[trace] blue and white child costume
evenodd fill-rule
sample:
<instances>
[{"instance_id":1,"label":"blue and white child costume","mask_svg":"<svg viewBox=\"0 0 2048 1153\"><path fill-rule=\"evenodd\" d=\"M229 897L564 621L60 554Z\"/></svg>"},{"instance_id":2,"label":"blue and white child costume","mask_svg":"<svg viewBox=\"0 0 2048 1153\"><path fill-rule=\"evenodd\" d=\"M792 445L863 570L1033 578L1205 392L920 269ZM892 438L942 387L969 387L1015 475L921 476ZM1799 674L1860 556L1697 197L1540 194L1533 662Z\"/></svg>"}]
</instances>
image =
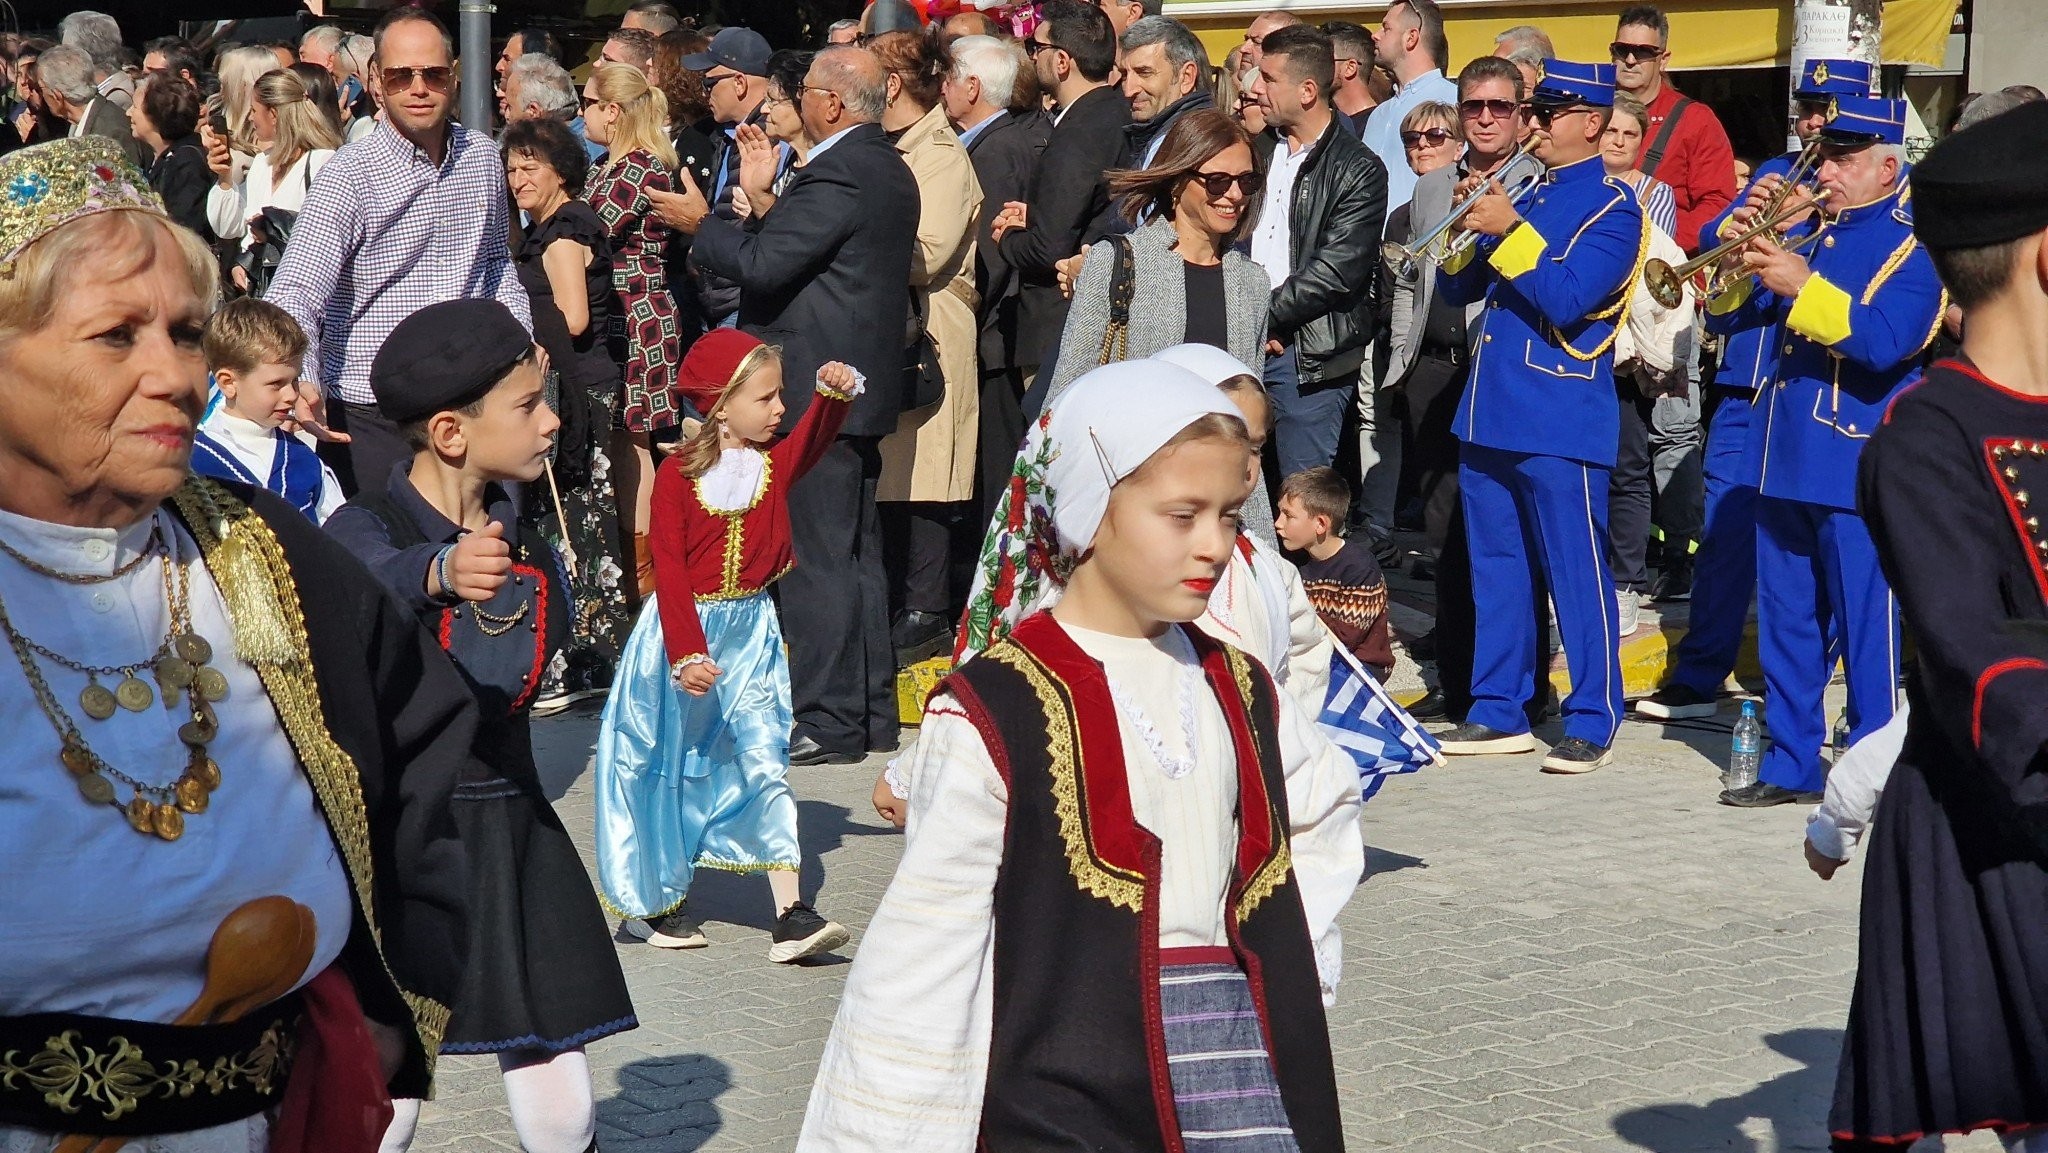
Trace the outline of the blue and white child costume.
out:
<instances>
[{"instance_id":1,"label":"blue and white child costume","mask_svg":"<svg viewBox=\"0 0 2048 1153\"><path fill-rule=\"evenodd\" d=\"M267 430L221 405L208 412L195 433L190 469L199 475L248 484L280 495L316 524L323 523L345 500L337 479L311 446L278 427Z\"/></svg>"}]
</instances>

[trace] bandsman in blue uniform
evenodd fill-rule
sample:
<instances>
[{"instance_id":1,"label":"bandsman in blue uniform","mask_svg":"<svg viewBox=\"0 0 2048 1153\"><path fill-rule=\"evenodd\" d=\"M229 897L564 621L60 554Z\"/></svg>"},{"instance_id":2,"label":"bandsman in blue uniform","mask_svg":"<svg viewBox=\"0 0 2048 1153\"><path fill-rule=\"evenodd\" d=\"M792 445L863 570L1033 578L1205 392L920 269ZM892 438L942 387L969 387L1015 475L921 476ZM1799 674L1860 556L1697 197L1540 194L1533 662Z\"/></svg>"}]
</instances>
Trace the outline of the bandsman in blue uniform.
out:
<instances>
[{"instance_id":1,"label":"bandsman in blue uniform","mask_svg":"<svg viewBox=\"0 0 2048 1153\"><path fill-rule=\"evenodd\" d=\"M1565 736L1542 761L1545 772L1582 773L1606 764L1623 705L1618 653L1618 610L1607 555L1607 490L1619 438L1619 411L1613 381L1612 347L1647 240L1646 224L1630 186L1605 174L1597 149L1613 106L1613 66L1548 60L1531 97L1533 154L1548 167L1542 182L1515 204L1492 182L1461 223L1480 237L1465 258L1448 261L1440 271L1443 298L1454 305L1485 298L1479 342L1453 429L1461 441L1460 482L1478 606L1471 707L1465 723L1439 736L1446 754L1528 752L1536 746L1524 711L1542 666L1534 625L1539 578L1551 590L1573 685L1563 703Z\"/></svg>"},{"instance_id":2,"label":"bandsman in blue uniform","mask_svg":"<svg viewBox=\"0 0 2048 1153\"><path fill-rule=\"evenodd\" d=\"M1756 477L1744 469L1752 410L1758 388L1775 376L1782 339L1780 298L1750 281L1746 296L1735 291L1710 304L1705 324L1725 341L1711 392L1712 404L1704 453L1705 526L1695 564L1688 630L1677 650L1674 671L1665 687L1634 705L1638 715L1661 720L1703 718L1716 713L1720 688L1734 669L1756 585ZM1866 97L1871 93L1872 67L1864 61L1814 58L1806 62L1794 92L1798 113L1793 126L1803 146L1817 138L1841 97ZM1802 154L1790 150L1761 164L1743 196L1707 227L1716 244L1752 225L1759 207L1785 182ZM1811 231L1815 222L1810 216L1783 230L1789 243Z\"/></svg>"},{"instance_id":3,"label":"bandsman in blue uniform","mask_svg":"<svg viewBox=\"0 0 2048 1153\"><path fill-rule=\"evenodd\" d=\"M1824 777L1821 749L1828 731L1822 696L1831 674L1831 639L1838 639L1846 667L1851 741L1879 728L1894 715L1899 668L1899 614L1856 506L1857 459L1896 395L1919 376L1921 356L1947 307L1945 294L1928 255L1915 238L1901 148L1905 116L1903 101L1837 96L1835 116L1822 128L1821 186L1829 195L1809 258L1762 239L1744 249L1744 262L1779 300L1783 335L1777 371L1759 394L1748 450L1758 484L1757 517L1759 651L1766 682L1766 720L1773 739L1755 785L1720 795L1722 803L1745 808L1819 801Z\"/></svg>"}]
</instances>

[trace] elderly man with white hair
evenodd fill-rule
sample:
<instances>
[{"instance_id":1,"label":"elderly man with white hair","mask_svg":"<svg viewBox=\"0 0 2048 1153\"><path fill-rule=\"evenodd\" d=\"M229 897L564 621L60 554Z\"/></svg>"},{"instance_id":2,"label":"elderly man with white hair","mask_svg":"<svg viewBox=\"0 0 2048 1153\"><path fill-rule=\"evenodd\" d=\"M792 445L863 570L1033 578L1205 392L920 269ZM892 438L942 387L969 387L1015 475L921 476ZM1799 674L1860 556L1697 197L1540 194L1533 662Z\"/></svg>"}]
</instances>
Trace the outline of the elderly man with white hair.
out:
<instances>
[{"instance_id":1,"label":"elderly man with white hair","mask_svg":"<svg viewBox=\"0 0 2048 1153\"><path fill-rule=\"evenodd\" d=\"M122 51L123 43L119 25L111 15L90 10L81 10L65 16L59 23L60 43L84 50L93 61L93 77L97 93L125 112L134 102L134 81L123 69Z\"/></svg>"},{"instance_id":2,"label":"elderly man with white hair","mask_svg":"<svg viewBox=\"0 0 2048 1153\"><path fill-rule=\"evenodd\" d=\"M97 135L115 140L125 155L139 167L146 167L151 158L145 156L145 149L134 137L128 117L121 107L100 93L94 79L94 62L86 50L68 44L51 47L37 60L37 74L48 111L69 125L65 135L72 137Z\"/></svg>"},{"instance_id":3,"label":"elderly man with white hair","mask_svg":"<svg viewBox=\"0 0 2048 1153\"><path fill-rule=\"evenodd\" d=\"M580 99L573 79L565 69L551 57L537 52L528 52L513 60L506 71L499 99L500 113L507 126L519 120L548 118L558 120L569 126L581 142L590 161L595 164L607 154L605 148L590 141L584 130Z\"/></svg>"},{"instance_id":4,"label":"elderly man with white hair","mask_svg":"<svg viewBox=\"0 0 2048 1153\"><path fill-rule=\"evenodd\" d=\"M974 35L955 40L951 49L953 66L942 84L941 95L946 111L968 154L983 195L978 235L986 235L1004 204L1027 199L1035 163L1049 136L1050 124L1037 112L1021 118L1008 111L1025 58L1018 47L989 36ZM1016 448L1025 430L1020 402L1027 384L1023 366L1035 354L1018 349L1018 280L998 245L978 244L975 249L980 351L982 433L979 451L982 512L985 517L1005 488Z\"/></svg>"}]
</instances>

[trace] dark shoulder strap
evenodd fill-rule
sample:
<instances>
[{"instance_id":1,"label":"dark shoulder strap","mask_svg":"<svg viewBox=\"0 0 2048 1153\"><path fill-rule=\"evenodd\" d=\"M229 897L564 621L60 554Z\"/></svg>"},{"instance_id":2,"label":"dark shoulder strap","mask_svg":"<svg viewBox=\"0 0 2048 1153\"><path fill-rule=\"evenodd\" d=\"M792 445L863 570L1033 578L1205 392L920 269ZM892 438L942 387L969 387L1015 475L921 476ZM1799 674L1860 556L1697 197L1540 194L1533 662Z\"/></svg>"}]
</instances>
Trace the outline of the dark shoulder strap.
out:
<instances>
[{"instance_id":1,"label":"dark shoulder strap","mask_svg":"<svg viewBox=\"0 0 2048 1153\"><path fill-rule=\"evenodd\" d=\"M1683 114L1694 103L1690 98L1681 95L1676 98L1670 113L1664 121L1655 137L1642 156L1639 166L1646 176L1655 176L1667 147Z\"/></svg>"}]
</instances>

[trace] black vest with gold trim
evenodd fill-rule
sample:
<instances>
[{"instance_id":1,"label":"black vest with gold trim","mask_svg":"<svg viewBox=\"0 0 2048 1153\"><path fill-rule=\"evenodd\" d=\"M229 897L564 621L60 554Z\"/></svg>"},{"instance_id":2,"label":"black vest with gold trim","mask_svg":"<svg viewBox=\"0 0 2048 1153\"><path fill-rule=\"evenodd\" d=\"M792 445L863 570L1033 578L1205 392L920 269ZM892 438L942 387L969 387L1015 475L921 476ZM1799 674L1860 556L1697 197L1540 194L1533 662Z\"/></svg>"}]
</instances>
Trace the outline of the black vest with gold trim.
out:
<instances>
[{"instance_id":1,"label":"black vest with gold trim","mask_svg":"<svg viewBox=\"0 0 2048 1153\"><path fill-rule=\"evenodd\" d=\"M1158 920L1160 841L1134 819L1117 715L1104 672L1049 615L1039 614L952 674L945 683L982 735L1009 792L1004 852L994 893L993 1020L981 1146L992 1153L1062 1150L1181 1151L1160 1010ZM1291 866L1285 786L1276 727L1275 689L1265 672L1241 653L1189 630L1232 733L1239 780L1239 842L1225 911L1229 942L1248 977L1288 1116L1302 1153L1336 1153L1344 1144L1313 947Z\"/></svg>"}]
</instances>

